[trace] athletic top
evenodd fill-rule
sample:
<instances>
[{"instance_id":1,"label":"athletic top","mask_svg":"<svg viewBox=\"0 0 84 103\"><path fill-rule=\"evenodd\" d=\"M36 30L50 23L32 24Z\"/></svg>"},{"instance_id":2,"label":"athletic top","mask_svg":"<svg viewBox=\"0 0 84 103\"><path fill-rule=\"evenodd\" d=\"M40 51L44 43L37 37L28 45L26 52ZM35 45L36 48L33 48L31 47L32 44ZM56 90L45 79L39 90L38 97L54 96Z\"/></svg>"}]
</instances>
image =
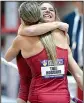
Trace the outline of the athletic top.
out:
<instances>
[{"instance_id":1,"label":"athletic top","mask_svg":"<svg viewBox=\"0 0 84 103\"><path fill-rule=\"evenodd\" d=\"M48 60L47 54L45 49L44 49L39 53L35 55L28 58L25 58L26 61L29 66L30 66L32 74L32 78L30 87L29 91L29 95L28 99L30 102L43 103L70 103L70 95L68 89L67 75L68 67L68 51L69 50L65 49L59 47L56 47L56 51L58 64L57 68L56 68L52 66L52 62Z\"/></svg>"},{"instance_id":2,"label":"athletic top","mask_svg":"<svg viewBox=\"0 0 84 103\"><path fill-rule=\"evenodd\" d=\"M20 52L17 57L16 60L17 58L17 64L20 78L20 86L18 96L18 98L20 98L27 102L28 99L29 89L30 84L31 80L32 77L30 68L27 64L25 60L21 55L21 52Z\"/></svg>"}]
</instances>

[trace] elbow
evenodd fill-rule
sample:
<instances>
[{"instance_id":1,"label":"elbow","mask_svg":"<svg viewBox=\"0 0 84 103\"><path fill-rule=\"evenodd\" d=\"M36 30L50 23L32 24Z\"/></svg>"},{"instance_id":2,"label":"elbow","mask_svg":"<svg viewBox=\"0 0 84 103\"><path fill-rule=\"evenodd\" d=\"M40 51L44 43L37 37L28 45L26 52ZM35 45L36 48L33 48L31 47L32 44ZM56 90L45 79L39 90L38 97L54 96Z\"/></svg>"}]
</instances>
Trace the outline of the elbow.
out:
<instances>
[{"instance_id":1,"label":"elbow","mask_svg":"<svg viewBox=\"0 0 84 103\"><path fill-rule=\"evenodd\" d=\"M36 32L36 28L34 27L28 27L30 28L26 29L26 34L29 36L34 36Z\"/></svg>"},{"instance_id":2,"label":"elbow","mask_svg":"<svg viewBox=\"0 0 84 103\"><path fill-rule=\"evenodd\" d=\"M27 28L29 29L26 29L22 32L17 33L22 36L34 36L35 34L34 30L31 28Z\"/></svg>"},{"instance_id":3,"label":"elbow","mask_svg":"<svg viewBox=\"0 0 84 103\"><path fill-rule=\"evenodd\" d=\"M26 27L23 29L19 31L18 32L19 35L24 36L35 36L37 33L37 28L34 26L30 26L32 27Z\"/></svg>"}]
</instances>

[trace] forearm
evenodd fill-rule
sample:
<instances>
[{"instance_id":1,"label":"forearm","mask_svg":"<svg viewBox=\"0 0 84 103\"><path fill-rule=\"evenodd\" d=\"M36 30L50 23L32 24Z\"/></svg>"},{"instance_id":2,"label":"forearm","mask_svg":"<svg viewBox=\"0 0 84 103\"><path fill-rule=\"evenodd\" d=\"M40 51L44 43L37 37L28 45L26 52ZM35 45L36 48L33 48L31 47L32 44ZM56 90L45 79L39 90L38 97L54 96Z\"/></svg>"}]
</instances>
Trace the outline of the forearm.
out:
<instances>
[{"instance_id":1,"label":"forearm","mask_svg":"<svg viewBox=\"0 0 84 103\"><path fill-rule=\"evenodd\" d=\"M28 26L26 26L21 29L22 30L17 32L21 35L32 36L41 35L53 30L57 29L55 28L63 29L63 28L59 26L62 24L64 24L61 26L65 26L66 24L66 28L64 28L64 32L67 27L68 30L68 24L60 22L51 22L47 23L43 23L30 26L26 27Z\"/></svg>"},{"instance_id":2,"label":"forearm","mask_svg":"<svg viewBox=\"0 0 84 103\"><path fill-rule=\"evenodd\" d=\"M18 97L17 99L17 103L28 103L22 99Z\"/></svg>"},{"instance_id":3,"label":"forearm","mask_svg":"<svg viewBox=\"0 0 84 103\"><path fill-rule=\"evenodd\" d=\"M71 58L69 61L69 70L74 77L77 83L81 90L82 89L83 91L83 73L81 69L75 61L71 55L70 59Z\"/></svg>"},{"instance_id":4,"label":"forearm","mask_svg":"<svg viewBox=\"0 0 84 103\"><path fill-rule=\"evenodd\" d=\"M78 67L79 70L78 71L75 75L76 76L74 76L77 83L80 89L83 90L83 74L82 70Z\"/></svg>"},{"instance_id":5,"label":"forearm","mask_svg":"<svg viewBox=\"0 0 84 103\"><path fill-rule=\"evenodd\" d=\"M75 80L76 80L77 84L82 91L83 89L83 74L82 72L80 76L78 72L75 76L71 71L70 69L69 72L73 75Z\"/></svg>"}]
</instances>

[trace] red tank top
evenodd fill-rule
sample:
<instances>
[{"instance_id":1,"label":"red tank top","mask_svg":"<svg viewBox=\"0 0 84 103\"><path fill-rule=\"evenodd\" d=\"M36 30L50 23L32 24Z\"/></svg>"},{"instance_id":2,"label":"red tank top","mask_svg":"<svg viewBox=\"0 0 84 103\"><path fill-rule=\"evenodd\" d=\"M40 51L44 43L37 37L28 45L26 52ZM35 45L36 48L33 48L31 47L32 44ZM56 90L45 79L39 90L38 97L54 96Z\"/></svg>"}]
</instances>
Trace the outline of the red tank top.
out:
<instances>
[{"instance_id":1,"label":"red tank top","mask_svg":"<svg viewBox=\"0 0 84 103\"><path fill-rule=\"evenodd\" d=\"M44 49L39 53L31 57L27 58L26 57L26 62L27 62L31 69L32 74L32 78L29 94L29 101L32 102L34 101L38 103L70 103L70 95L68 89L67 75L68 65L68 51L67 49L63 49L59 47L56 47L56 51L57 57L58 59L63 58L64 60L64 65L65 73L64 77L60 78L43 78L41 74L41 63L40 61L44 60L48 60L47 54L45 49Z\"/></svg>"}]
</instances>

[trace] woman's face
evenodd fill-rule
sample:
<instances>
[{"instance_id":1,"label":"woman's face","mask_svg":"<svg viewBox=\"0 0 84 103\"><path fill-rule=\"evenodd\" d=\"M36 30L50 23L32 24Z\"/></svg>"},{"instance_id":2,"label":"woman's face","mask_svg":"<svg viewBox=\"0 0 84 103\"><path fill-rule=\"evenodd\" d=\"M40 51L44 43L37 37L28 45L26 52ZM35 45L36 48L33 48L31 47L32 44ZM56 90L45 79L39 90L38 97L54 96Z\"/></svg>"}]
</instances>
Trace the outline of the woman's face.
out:
<instances>
[{"instance_id":1,"label":"woman's face","mask_svg":"<svg viewBox=\"0 0 84 103\"><path fill-rule=\"evenodd\" d=\"M45 22L51 22L55 21L56 16L55 11L52 5L48 3L44 3L40 5L41 13L42 17Z\"/></svg>"}]
</instances>

